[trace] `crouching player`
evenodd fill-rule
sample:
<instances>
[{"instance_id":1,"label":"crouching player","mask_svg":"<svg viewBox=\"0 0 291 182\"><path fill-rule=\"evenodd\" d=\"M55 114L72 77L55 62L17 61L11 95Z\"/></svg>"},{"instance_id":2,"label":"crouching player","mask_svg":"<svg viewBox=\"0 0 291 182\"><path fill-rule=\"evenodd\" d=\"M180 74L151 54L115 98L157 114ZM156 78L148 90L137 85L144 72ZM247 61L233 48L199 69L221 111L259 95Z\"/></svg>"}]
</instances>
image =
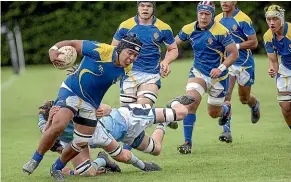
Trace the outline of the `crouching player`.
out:
<instances>
[{"instance_id":1,"label":"crouching player","mask_svg":"<svg viewBox=\"0 0 291 182\"><path fill-rule=\"evenodd\" d=\"M285 21L284 14L284 9L277 5L272 5L265 9L265 13L266 19L269 29L264 35L264 39L265 47L269 61L269 75L272 77L276 77L278 93L278 101L282 111L282 113L288 126L291 130L291 23ZM281 57L281 64L278 63L278 55L282 56Z\"/></svg>"},{"instance_id":2,"label":"crouching player","mask_svg":"<svg viewBox=\"0 0 291 182\"><path fill-rule=\"evenodd\" d=\"M65 167L63 171L70 175L74 175L76 174L94 176L107 171L116 172L121 172L120 167L109 159L107 154L103 152L99 152L96 160L92 162L90 155L90 149L86 148L75 157L71 160L72 163L75 169L77 169L76 171L68 170ZM69 125L65 128L64 132L59 136L54 145L50 150L53 152L56 152L61 153L68 143L69 143L73 140L73 136L74 130L73 121L71 121ZM41 132L43 133L43 131L47 122L49 115L50 112L52 116L54 114L59 110L56 108L51 109L53 105L54 101L46 101L43 105L39 107L40 110L39 115L38 126ZM83 168L82 167L85 163L87 166L90 162L92 167L85 172Z\"/></svg>"},{"instance_id":3,"label":"crouching player","mask_svg":"<svg viewBox=\"0 0 291 182\"><path fill-rule=\"evenodd\" d=\"M103 116L98 123L93 136L89 142L90 147L95 148L102 148L106 151L116 160L120 162L125 162L131 160L131 164L144 171L157 171L162 169L157 164L153 163L147 163L140 160L129 151L127 150L123 150L117 142L122 142L138 150L155 155L159 155L161 151L163 139L165 132L165 128L169 123L181 120L188 114L188 109L183 105L188 105L194 103L194 98L191 96L180 96L170 101L166 108L153 108L149 105L139 104L131 104L115 109L102 103L96 113L98 118L99 117ZM70 172L70 174L80 174L80 168L82 173L89 174L88 170L91 170L92 165L95 165L93 169L99 169L102 165L101 161L97 158L93 163L85 162L79 164L79 168L74 172ZM155 130L151 136L146 136L144 130L148 127L155 123L159 123ZM51 115L55 114L54 112L60 108L54 107L54 111ZM91 158L88 151L87 153L87 159ZM73 136L73 133L69 134Z\"/></svg>"}]
</instances>

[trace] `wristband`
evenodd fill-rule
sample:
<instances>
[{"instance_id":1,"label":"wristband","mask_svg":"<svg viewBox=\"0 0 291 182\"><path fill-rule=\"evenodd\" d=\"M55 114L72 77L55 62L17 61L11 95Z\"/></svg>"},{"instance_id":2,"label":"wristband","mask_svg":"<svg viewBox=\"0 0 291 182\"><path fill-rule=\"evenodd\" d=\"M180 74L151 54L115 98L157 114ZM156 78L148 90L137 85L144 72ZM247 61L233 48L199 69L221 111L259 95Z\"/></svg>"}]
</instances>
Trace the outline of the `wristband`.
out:
<instances>
[{"instance_id":1,"label":"wristband","mask_svg":"<svg viewBox=\"0 0 291 182\"><path fill-rule=\"evenodd\" d=\"M217 68L221 70L221 72L225 71L227 68L224 64L222 64Z\"/></svg>"},{"instance_id":2,"label":"wristband","mask_svg":"<svg viewBox=\"0 0 291 182\"><path fill-rule=\"evenodd\" d=\"M49 49L49 51L52 50L58 50L59 48L55 45L53 46Z\"/></svg>"},{"instance_id":3,"label":"wristband","mask_svg":"<svg viewBox=\"0 0 291 182\"><path fill-rule=\"evenodd\" d=\"M74 175L74 170L70 170L70 174L69 172L70 175Z\"/></svg>"},{"instance_id":4,"label":"wristband","mask_svg":"<svg viewBox=\"0 0 291 182\"><path fill-rule=\"evenodd\" d=\"M239 50L240 48L240 44L236 44L237 49Z\"/></svg>"}]
</instances>

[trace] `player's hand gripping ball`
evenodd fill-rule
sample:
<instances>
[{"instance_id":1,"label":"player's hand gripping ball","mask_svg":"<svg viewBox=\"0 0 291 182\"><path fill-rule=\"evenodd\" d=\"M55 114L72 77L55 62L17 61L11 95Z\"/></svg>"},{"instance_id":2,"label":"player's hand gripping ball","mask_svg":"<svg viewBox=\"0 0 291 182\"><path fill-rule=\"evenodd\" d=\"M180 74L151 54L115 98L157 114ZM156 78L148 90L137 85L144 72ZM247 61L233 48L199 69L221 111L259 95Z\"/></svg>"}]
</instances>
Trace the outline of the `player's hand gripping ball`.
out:
<instances>
[{"instance_id":1,"label":"player's hand gripping ball","mask_svg":"<svg viewBox=\"0 0 291 182\"><path fill-rule=\"evenodd\" d=\"M54 64L55 67L59 69L65 69L69 68L73 66L77 58L77 52L74 47L70 46L64 46L57 50L62 53L58 55L59 62L56 64Z\"/></svg>"}]
</instances>

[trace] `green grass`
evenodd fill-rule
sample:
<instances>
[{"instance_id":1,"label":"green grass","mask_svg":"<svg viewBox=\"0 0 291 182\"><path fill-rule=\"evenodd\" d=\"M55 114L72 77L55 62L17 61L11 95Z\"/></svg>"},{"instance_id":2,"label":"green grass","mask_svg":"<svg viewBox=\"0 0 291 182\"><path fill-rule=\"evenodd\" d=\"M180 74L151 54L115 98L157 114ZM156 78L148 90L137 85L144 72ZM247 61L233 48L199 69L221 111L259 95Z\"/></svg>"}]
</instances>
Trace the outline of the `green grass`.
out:
<instances>
[{"instance_id":1,"label":"green grass","mask_svg":"<svg viewBox=\"0 0 291 182\"><path fill-rule=\"evenodd\" d=\"M183 143L182 124L177 131L167 130L161 155L157 157L144 154L140 152L134 152L143 160L156 162L163 168L162 172L143 173L129 165L120 164L123 170L121 174L109 174L92 178L70 177L69 181L148 181L181 181L185 182L192 181L228 181L232 182L243 181L271 182L276 181L291 181L291 143L290 130L285 123L276 99L276 91L275 80L268 77L267 72L267 57L256 57L256 82L252 93L258 97L261 102L262 118L257 124L251 124L249 107L239 104L236 87L233 96L233 119L232 129L234 141L231 145L217 141L221 130L216 120L211 119L207 113L207 98L203 99L197 114L197 121L193 137L193 150L191 155L180 155L176 150L177 145ZM37 125L37 117L38 107L45 99L55 99L60 84L66 76L64 71L60 71L51 66L30 66L23 75L16 77L10 86L2 89L2 139L1 152L2 182L27 181L33 182L46 181L53 181L48 172L50 167L57 155L48 151L38 169L32 175L27 176L22 173L22 165L31 157L37 146L40 135ZM168 100L178 95L183 94L192 61L184 61L178 60L171 65L172 71L171 75L162 81L162 88L158 99L157 106L164 106ZM110 89L103 101L114 107L119 106L119 90L117 84ZM8 80L11 75L11 70L6 68L2 70L2 83ZM146 132L151 133L152 127ZM94 157L98 150L94 150Z\"/></svg>"}]
</instances>

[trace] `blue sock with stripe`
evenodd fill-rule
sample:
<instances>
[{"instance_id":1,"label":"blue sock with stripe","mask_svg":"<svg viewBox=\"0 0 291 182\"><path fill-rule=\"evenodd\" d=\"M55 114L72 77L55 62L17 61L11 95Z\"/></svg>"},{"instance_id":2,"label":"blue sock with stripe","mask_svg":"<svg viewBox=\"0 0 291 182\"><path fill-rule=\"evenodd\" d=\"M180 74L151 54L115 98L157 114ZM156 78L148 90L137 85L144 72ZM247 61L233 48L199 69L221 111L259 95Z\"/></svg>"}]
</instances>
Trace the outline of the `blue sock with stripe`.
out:
<instances>
[{"instance_id":1,"label":"blue sock with stripe","mask_svg":"<svg viewBox=\"0 0 291 182\"><path fill-rule=\"evenodd\" d=\"M66 163L64 163L59 159L61 158L57 158L57 159L53 165L52 169L53 171L62 170L66 165Z\"/></svg>"},{"instance_id":2,"label":"blue sock with stripe","mask_svg":"<svg viewBox=\"0 0 291 182\"><path fill-rule=\"evenodd\" d=\"M35 152L32 158L33 159L39 163L40 163L43 158L43 155L36 151Z\"/></svg>"},{"instance_id":3,"label":"blue sock with stripe","mask_svg":"<svg viewBox=\"0 0 291 182\"><path fill-rule=\"evenodd\" d=\"M196 118L196 114L189 114L184 118L183 122L184 132L184 136L185 142L188 142L191 146L192 144L192 137L193 129L195 125Z\"/></svg>"},{"instance_id":4,"label":"blue sock with stripe","mask_svg":"<svg viewBox=\"0 0 291 182\"><path fill-rule=\"evenodd\" d=\"M223 128L223 132L231 132L230 128L231 116L224 126L222 126Z\"/></svg>"}]
</instances>

